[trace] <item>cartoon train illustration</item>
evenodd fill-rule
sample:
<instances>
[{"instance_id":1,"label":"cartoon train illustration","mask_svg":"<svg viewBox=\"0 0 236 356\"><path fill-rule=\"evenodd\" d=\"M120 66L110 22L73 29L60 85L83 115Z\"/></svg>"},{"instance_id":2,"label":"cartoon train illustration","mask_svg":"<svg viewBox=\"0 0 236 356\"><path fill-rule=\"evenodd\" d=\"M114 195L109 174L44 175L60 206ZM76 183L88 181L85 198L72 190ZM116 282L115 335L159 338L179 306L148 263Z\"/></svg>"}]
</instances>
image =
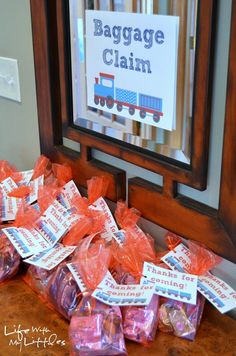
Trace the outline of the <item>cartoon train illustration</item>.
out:
<instances>
[{"instance_id":1,"label":"cartoon train illustration","mask_svg":"<svg viewBox=\"0 0 236 356\"><path fill-rule=\"evenodd\" d=\"M211 300L219 307L224 307L225 305L217 296L206 287L205 286L205 285L198 281L198 287L203 294Z\"/></svg>"},{"instance_id":2,"label":"cartoon train illustration","mask_svg":"<svg viewBox=\"0 0 236 356\"><path fill-rule=\"evenodd\" d=\"M8 228L8 232L11 236L15 244L16 248L18 248L21 252L25 253L30 252L29 248L24 244L23 240L19 238L18 232L13 228Z\"/></svg>"},{"instance_id":3,"label":"cartoon train illustration","mask_svg":"<svg viewBox=\"0 0 236 356\"><path fill-rule=\"evenodd\" d=\"M165 296L165 293L167 297L176 296L174 297L180 296L181 299L185 299L190 300L191 298L191 294L184 292L183 292L176 290L167 289L163 287L157 286L156 285L155 289L157 293L160 292L162 292Z\"/></svg>"},{"instance_id":4,"label":"cartoon train illustration","mask_svg":"<svg viewBox=\"0 0 236 356\"><path fill-rule=\"evenodd\" d=\"M141 297L142 298L133 298L135 299L127 298L119 298L110 296L103 293L99 291L95 295L102 299L105 303L108 302L106 303L112 302L110 303L115 303L118 305L127 304L125 303L134 304L141 304L145 303L146 299Z\"/></svg>"},{"instance_id":5,"label":"cartoon train illustration","mask_svg":"<svg viewBox=\"0 0 236 356\"><path fill-rule=\"evenodd\" d=\"M175 270L176 270L180 272L184 272L184 270L178 262L179 261L177 261L172 257L170 256L166 258L166 260L171 266L175 268Z\"/></svg>"},{"instance_id":6,"label":"cartoon train illustration","mask_svg":"<svg viewBox=\"0 0 236 356\"><path fill-rule=\"evenodd\" d=\"M162 98L159 98L152 96L120 88L115 87L115 76L110 74L103 73L99 73L99 78L95 77L94 92L94 103L97 105L101 105L102 107L106 105L108 109L112 109L116 103L117 112L121 112L124 108L128 109L130 115L133 116L136 110L139 110L139 115L141 119L145 118L147 114L151 114L154 122L158 123L163 115L162 108Z\"/></svg>"}]
</instances>

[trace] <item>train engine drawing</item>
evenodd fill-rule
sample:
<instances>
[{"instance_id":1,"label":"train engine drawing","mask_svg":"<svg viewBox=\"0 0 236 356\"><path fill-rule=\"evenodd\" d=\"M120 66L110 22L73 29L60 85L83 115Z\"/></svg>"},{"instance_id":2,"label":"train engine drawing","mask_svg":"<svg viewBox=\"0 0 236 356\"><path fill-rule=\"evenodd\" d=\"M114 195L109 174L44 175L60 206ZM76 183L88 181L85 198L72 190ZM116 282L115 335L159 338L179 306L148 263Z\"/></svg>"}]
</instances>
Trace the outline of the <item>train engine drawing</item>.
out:
<instances>
[{"instance_id":1,"label":"train engine drawing","mask_svg":"<svg viewBox=\"0 0 236 356\"><path fill-rule=\"evenodd\" d=\"M99 73L99 78L95 77L94 92L94 102L97 106L99 103L102 107L106 105L108 109L112 109L116 104L117 111L122 113L122 110L126 108L131 116L134 115L136 110L139 110L139 115L141 119L145 118L147 114L152 116L154 122L158 123L163 115L162 108L162 98L159 98L144 94L120 88L115 87L115 76L110 74L103 73Z\"/></svg>"}]
</instances>

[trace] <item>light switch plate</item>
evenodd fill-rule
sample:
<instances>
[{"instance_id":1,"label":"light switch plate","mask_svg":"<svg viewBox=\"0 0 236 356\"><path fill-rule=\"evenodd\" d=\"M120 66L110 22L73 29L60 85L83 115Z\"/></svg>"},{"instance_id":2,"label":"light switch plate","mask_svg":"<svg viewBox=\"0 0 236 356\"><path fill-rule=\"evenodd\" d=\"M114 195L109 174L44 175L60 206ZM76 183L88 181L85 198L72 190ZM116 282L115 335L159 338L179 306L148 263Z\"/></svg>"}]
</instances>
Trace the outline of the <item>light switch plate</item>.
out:
<instances>
[{"instance_id":1,"label":"light switch plate","mask_svg":"<svg viewBox=\"0 0 236 356\"><path fill-rule=\"evenodd\" d=\"M7 58L3 57L0 57L0 96L6 98L20 102L21 102L20 86L19 81L18 63L16 59Z\"/></svg>"}]
</instances>

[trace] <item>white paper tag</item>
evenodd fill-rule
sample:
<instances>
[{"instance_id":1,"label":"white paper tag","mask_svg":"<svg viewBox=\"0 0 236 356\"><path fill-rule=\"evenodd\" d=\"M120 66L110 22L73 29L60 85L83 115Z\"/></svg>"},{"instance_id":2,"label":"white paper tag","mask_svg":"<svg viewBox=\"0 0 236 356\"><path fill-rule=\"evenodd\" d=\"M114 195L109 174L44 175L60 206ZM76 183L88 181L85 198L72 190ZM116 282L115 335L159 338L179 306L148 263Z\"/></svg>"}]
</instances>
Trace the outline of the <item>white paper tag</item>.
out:
<instances>
[{"instance_id":1,"label":"white paper tag","mask_svg":"<svg viewBox=\"0 0 236 356\"><path fill-rule=\"evenodd\" d=\"M222 313L228 312L230 310L236 307L236 291L235 291L223 281L217 277L213 276L211 273L207 273L206 275L198 277L198 281L197 290L202 294ZM191 263L190 257L190 252L188 248L182 244L179 244L176 248L165 255L162 259L171 269L184 272L188 270Z\"/></svg>"},{"instance_id":2,"label":"white paper tag","mask_svg":"<svg viewBox=\"0 0 236 356\"><path fill-rule=\"evenodd\" d=\"M36 203L32 204L32 206L36 211L40 212L40 208L38 204L39 203Z\"/></svg>"},{"instance_id":3,"label":"white paper tag","mask_svg":"<svg viewBox=\"0 0 236 356\"><path fill-rule=\"evenodd\" d=\"M7 178L0 183L0 188L2 191L2 192L6 194L6 195L18 187L17 185L11 177L9 177Z\"/></svg>"},{"instance_id":4,"label":"white paper tag","mask_svg":"<svg viewBox=\"0 0 236 356\"><path fill-rule=\"evenodd\" d=\"M84 283L82 278L78 270L78 264L74 263L68 263L67 266L70 271L72 274L75 280L78 285L80 290L82 293L86 291L87 289L85 283Z\"/></svg>"},{"instance_id":5,"label":"white paper tag","mask_svg":"<svg viewBox=\"0 0 236 356\"><path fill-rule=\"evenodd\" d=\"M52 246L56 244L67 231L69 228L71 223L68 217L68 212L56 199L48 208L45 212L40 218L37 223L37 228L43 236Z\"/></svg>"},{"instance_id":6,"label":"white paper tag","mask_svg":"<svg viewBox=\"0 0 236 356\"><path fill-rule=\"evenodd\" d=\"M1 207L2 212L2 216L1 217L2 221L9 221L14 220L18 209L22 202L22 200L14 197L8 197L8 195L7 194L11 192L18 187L17 185L11 177L8 177L0 183L0 189L2 192L2 209Z\"/></svg>"},{"instance_id":7,"label":"white paper tag","mask_svg":"<svg viewBox=\"0 0 236 356\"><path fill-rule=\"evenodd\" d=\"M4 232L16 249L21 256L23 258L27 257L44 250L49 248L50 246L48 243L38 231L34 229L19 228L13 227L8 227L10 228L5 228L1 230Z\"/></svg>"},{"instance_id":8,"label":"white paper tag","mask_svg":"<svg viewBox=\"0 0 236 356\"><path fill-rule=\"evenodd\" d=\"M5 193L3 193L2 198L2 215L1 217L2 221L8 221L15 220L16 214L18 210L22 203L22 199L12 197L8 197Z\"/></svg>"},{"instance_id":9,"label":"white paper tag","mask_svg":"<svg viewBox=\"0 0 236 356\"><path fill-rule=\"evenodd\" d=\"M174 249L161 258L161 260L173 270L179 271L180 272L184 272L188 271L191 263L191 261L189 257L190 256L190 252L188 248L183 244L181 243Z\"/></svg>"},{"instance_id":10,"label":"white paper tag","mask_svg":"<svg viewBox=\"0 0 236 356\"><path fill-rule=\"evenodd\" d=\"M113 233L118 231L119 230L111 212L107 204L103 198L102 197L98 199L97 199L94 204L89 208L93 209L95 207L96 209L104 212L105 214L106 220L105 218L105 223L103 231L101 235L101 237L108 241L110 241L113 237Z\"/></svg>"},{"instance_id":11,"label":"white paper tag","mask_svg":"<svg viewBox=\"0 0 236 356\"><path fill-rule=\"evenodd\" d=\"M105 277L95 290L92 295L94 297L104 303L110 305L118 305L122 306L137 305L141 306L142 305L148 305L153 295L155 287L154 284L146 285L119 285L115 283L109 278Z\"/></svg>"},{"instance_id":12,"label":"white paper tag","mask_svg":"<svg viewBox=\"0 0 236 356\"><path fill-rule=\"evenodd\" d=\"M27 185L29 184L34 172L33 170L26 170L28 171L24 171L20 172L20 173L22 177L21 181L17 184L20 186L21 185Z\"/></svg>"},{"instance_id":13,"label":"white paper tag","mask_svg":"<svg viewBox=\"0 0 236 356\"><path fill-rule=\"evenodd\" d=\"M118 244L123 245L125 241L126 236L125 238L126 231L124 230L118 230L118 231L113 233L113 237L116 241ZM137 235L139 239L146 238L146 237L145 233L142 230L138 225L136 225L132 228L131 232L132 230L136 236Z\"/></svg>"},{"instance_id":14,"label":"white paper tag","mask_svg":"<svg viewBox=\"0 0 236 356\"><path fill-rule=\"evenodd\" d=\"M118 231L113 233L113 237L115 240L119 245L123 245L125 240L125 232L124 230L120 230Z\"/></svg>"},{"instance_id":15,"label":"white paper tag","mask_svg":"<svg viewBox=\"0 0 236 356\"><path fill-rule=\"evenodd\" d=\"M203 294L206 298L210 302L222 313L225 313L234 308L236 308L236 291L231 288L230 286L220 279L214 276L209 272L206 276L199 276L198 287L199 292Z\"/></svg>"},{"instance_id":16,"label":"white paper tag","mask_svg":"<svg viewBox=\"0 0 236 356\"><path fill-rule=\"evenodd\" d=\"M197 276L189 274L177 272L156 266L150 263L144 262L143 271L143 275L146 276L141 278L141 284L145 283L148 280L155 284L155 293L162 296L191 304L196 305L197 289L197 283L198 279Z\"/></svg>"},{"instance_id":17,"label":"white paper tag","mask_svg":"<svg viewBox=\"0 0 236 356\"><path fill-rule=\"evenodd\" d=\"M78 189L73 181L71 180L63 186L61 193L57 196L57 198L61 205L68 209L72 207L71 203L73 199L74 199L77 197L81 197L81 195Z\"/></svg>"},{"instance_id":18,"label":"white paper tag","mask_svg":"<svg viewBox=\"0 0 236 356\"><path fill-rule=\"evenodd\" d=\"M44 177L43 175L39 177L30 182L29 185L30 186L32 191L31 192L26 198L26 202L29 204L31 204L36 201L37 201L38 197L38 191L40 186L43 186L44 182Z\"/></svg>"},{"instance_id":19,"label":"white paper tag","mask_svg":"<svg viewBox=\"0 0 236 356\"><path fill-rule=\"evenodd\" d=\"M65 259L75 250L76 246L65 246L65 248L62 244L58 244L54 246L55 247L48 249L50 250L43 251L23 261L28 263L42 268L48 270L50 270L57 266L57 265Z\"/></svg>"}]
</instances>

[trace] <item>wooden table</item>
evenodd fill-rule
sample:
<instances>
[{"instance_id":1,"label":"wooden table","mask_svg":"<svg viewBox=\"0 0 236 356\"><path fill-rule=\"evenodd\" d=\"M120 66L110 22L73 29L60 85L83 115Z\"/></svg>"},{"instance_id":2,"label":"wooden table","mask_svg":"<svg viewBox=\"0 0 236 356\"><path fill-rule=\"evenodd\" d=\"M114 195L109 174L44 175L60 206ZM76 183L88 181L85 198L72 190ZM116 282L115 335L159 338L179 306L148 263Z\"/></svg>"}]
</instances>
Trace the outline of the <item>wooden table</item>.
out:
<instances>
[{"instance_id":1,"label":"wooden table","mask_svg":"<svg viewBox=\"0 0 236 356\"><path fill-rule=\"evenodd\" d=\"M18 276L12 280L7 282L0 286L0 303L1 309L0 332L0 356L32 356L69 356L68 323L42 303L37 296ZM214 308L207 303L202 322L194 342L189 341L165 334L159 332L154 343L150 347L146 348L137 344L127 341L126 343L129 356L153 355L164 356L204 356L209 355L232 356L236 355L236 321L225 315L222 315ZM53 338L59 342L43 348L43 343L39 344L40 348L37 348L37 343L22 347L22 351L20 353L20 345L9 345L10 339L12 344L17 338L17 333L10 334L14 329L18 330L18 326L20 330L29 329L27 336L27 343L30 344L34 340L48 338L53 334L50 339L53 343ZM43 327L48 329L43 331ZM40 327L41 329L35 330Z\"/></svg>"}]
</instances>

